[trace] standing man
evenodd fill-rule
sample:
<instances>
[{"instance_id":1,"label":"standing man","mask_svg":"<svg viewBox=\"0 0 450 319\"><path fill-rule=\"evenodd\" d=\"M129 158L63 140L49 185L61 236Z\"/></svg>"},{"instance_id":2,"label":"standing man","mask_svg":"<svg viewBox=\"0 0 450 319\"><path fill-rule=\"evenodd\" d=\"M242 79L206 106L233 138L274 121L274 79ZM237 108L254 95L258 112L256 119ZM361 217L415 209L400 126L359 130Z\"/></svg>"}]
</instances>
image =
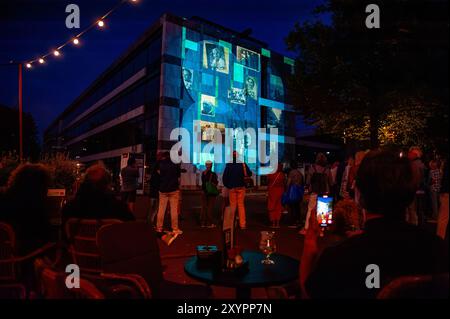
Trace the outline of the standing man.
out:
<instances>
[{"instance_id":1,"label":"standing man","mask_svg":"<svg viewBox=\"0 0 450 319\"><path fill-rule=\"evenodd\" d=\"M183 233L178 227L178 216L180 193L179 187L181 174L181 169L179 164L175 164L171 161L169 152L164 152L161 159L157 164L156 168L160 176L159 193L159 206L157 218L157 225L156 229L160 234L163 230L164 218L168 202L170 206L171 221L171 225L173 233L179 235Z\"/></svg>"},{"instance_id":2,"label":"standing man","mask_svg":"<svg viewBox=\"0 0 450 319\"><path fill-rule=\"evenodd\" d=\"M136 161L134 157L129 157L127 162L127 166L121 170L121 177L122 181L121 194L122 201L126 202L130 211L134 214L134 209L136 198L136 192L138 185L139 171L136 165Z\"/></svg>"},{"instance_id":3,"label":"standing man","mask_svg":"<svg viewBox=\"0 0 450 319\"><path fill-rule=\"evenodd\" d=\"M155 163L155 165L152 170L149 182L150 189L149 192L149 210L147 216L147 223L150 224L154 225L155 223L155 218L158 212L159 206L159 195L160 181L160 177Z\"/></svg>"},{"instance_id":4,"label":"standing man","mask_svg":"<svg viewBox=\"0 0 450 319\"><path fill-rule=\"evenodd\" d=\"M237 153L235 150L233 153L233 163L227 163L223 175L223 185L229 189L229 195L230 207L232 216L234 216L237 209L239 214L239 223L242 230L246 229L246 220L245 203L244 205L246 191L245 186L245 177L251 177L252 173L246 163L242 162L242 163L237 162Z\"/></svg>"}]
</instances>

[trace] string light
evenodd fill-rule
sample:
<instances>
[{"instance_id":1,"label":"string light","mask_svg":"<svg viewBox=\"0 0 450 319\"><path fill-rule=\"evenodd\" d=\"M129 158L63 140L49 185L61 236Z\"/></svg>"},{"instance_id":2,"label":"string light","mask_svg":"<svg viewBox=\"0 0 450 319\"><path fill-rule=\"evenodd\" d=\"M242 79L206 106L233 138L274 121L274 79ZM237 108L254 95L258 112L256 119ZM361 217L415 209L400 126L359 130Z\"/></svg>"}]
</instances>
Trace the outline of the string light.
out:
<instances>
[{"instance_id":1,"label":"string light","mask_svg":"<svg viewBox=\"0 0 450 319\"><path fill-rule=\"evenodd\" d=\"M52 54L56 57L59 57L61 54L60 50L70 43L72 43L79 46L80 42L79 38L92 29L96 26L100 28L106 27L104 20L115 11L125 3L130 2L134 4L138 4L139 0L119 0L117 4L105 14L73 38L69 40L63 44L59 46L53 51L43 55L39 58L33 60L25 61L21 62L28 68L32 68L32 64L35 62L39 62L39 64L43 64L46 62L44 58Z\"/></svg>"}]
</instances>

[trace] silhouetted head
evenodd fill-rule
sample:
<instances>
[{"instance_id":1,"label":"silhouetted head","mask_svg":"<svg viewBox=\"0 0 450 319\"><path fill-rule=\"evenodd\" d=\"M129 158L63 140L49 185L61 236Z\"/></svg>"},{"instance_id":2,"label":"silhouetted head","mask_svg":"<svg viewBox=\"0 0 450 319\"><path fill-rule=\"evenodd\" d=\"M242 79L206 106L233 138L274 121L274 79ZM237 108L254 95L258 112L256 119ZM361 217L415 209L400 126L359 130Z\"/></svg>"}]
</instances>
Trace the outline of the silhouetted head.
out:
<instances>
[{"instance_id":1,"label":"silhouetted head","mask_svg":"<svg viewBox=\"0 0 450 319\"><path fill-rule=\"evenodd\" d=\"M406 209L410 204L413 201L417 187L410 162L405 157L400 157L398 153L384 150L376 150L366 154L359 167L356 178L356 186L360 193L360 205L370 213L380 214L389 219L403 219Z\"/></svg>"},{"instance_id":2,"label":"silhouetted head","mask_svg":"<svg viewBox=\"0 0 450 319\"><path fill-rule=\"evenodd\" d=\"M439 168L438 161L436 160L431 160L429 163L429 167L431 170L435 170Z\"/></svg>"},{"instance_id":3,"label":"silhouetted head","mask_svg":"<svg viewBox=\"0 0 450 319\"><path fill-rule=\"evenodd\" d=\"M28 163L19 165L10 175L7 186L7 193L16 198L21 198L26 201L34 202L46 198L51 179L50 177L50 173L46 166L39 164L30 164Z\"/></svg>"},{"instance_id":4,"label":"silhouetted head","mask_svg":"<svg viewBox=\"0 0 450 319\"><path fill-rule=\"evenodd\" d=\"M79 187L86 190L103 193L109 191L111 182L111 178L110 174L103 165L95 164L88 168L86 171L82 185Z\"/></svg>"},{"instance_id":5,"label":"silhouetted head","mask_svg":"<svg viewBox=\"0 0 450 319\"><path fill-rule=\"evenodd\" d=\"M422 152L420 148L421 147L414 146L410 148L408 152L408 158L409 160L413 160L418 159L422 157Z\"/></svg>"},{"instance_id":6,"label":"silhouetted head","mask_svg":"<svg viewBox=\"0 0 450 319\"><path fill-rule=\"evenodd\" d=\"M324 153L318 153L316 157L316 159L315 163L318 165L322 166L326 166L327 164L327 158Z\"/></svg>"}]
</instances>

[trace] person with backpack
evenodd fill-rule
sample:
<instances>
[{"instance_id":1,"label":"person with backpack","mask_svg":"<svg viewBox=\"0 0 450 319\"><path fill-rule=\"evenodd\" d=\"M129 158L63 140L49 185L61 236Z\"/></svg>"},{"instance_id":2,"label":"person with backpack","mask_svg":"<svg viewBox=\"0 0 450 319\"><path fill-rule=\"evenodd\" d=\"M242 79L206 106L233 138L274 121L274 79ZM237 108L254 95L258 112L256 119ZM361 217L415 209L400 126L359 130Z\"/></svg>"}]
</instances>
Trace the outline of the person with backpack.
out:
<instances>
[{"instance_id":1,"label":"person with backpack","mask_svg":"<svg viewBox=\"0 0 450 319\"><path fill-rule=\"evenodd\" d=\"M332 178L330 170L327 166L327 159L324 153L318 153L316 157L315 163L311 165L306 175L306 184L308 187L310 195L309 196L308 208L306 217L305 221L305 225L304 229L300 230L299 234L304 235L309 226L310 215L312 210L316 205L317 195L327 194L330 193L332 182Z\"/></svg>"},{"instance_id":2,"label":"person with backpack","mask_svg":"<svg viewBox=\"0 0 450 319\"><path fill-rule=\"evenodd\" d=\"M212 170L213 162L208 160L205 164L206 168L201 174L202 188L202 198L201 223L201 228L213 228L216 226L213 222L213 211L215 206L216 198L220 193L217 187L218 183L218 178L216 173Z\"/></svg>"}]
</instances>

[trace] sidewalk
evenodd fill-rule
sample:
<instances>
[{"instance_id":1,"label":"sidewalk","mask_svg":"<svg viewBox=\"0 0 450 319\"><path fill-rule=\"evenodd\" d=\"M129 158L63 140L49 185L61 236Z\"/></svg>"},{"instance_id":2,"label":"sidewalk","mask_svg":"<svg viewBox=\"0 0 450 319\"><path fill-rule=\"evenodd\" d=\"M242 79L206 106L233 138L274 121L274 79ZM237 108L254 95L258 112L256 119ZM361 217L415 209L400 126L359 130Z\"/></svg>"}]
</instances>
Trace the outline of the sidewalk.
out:
<instances>
[{"instance_id":1,"label":"sidewalk","mask_svg":"<svg viewBox=\"0 0 450 319\"><path fill-rule=\"evenodd\" d=\"M200 228L198 224L198 219L201 209L200 192L188 190L182 192L182 212L180 220L180 227L184 232L168 247L160 242L160 250L163 263L165 267L165 278L169 280L181 283L199 283L188 277L184 272L184 265L185 261L196 253L196 246L201 245L220 245L221 241L221 232L219 228L214 229ZM246 198L247 220L248 229L244 231L238 230L236 240L239 245L245 249L250 250L258 250L260 235L260 231L265 230L271 230L267 225L267 218L266 199L263 192L255 192ZM276 230L276 240L278 248L278 252L292 257L298 259L300 255L302 246L302 236L298 235L296 230L282 226L281 229ZM138 197L136 205L136 219L145 221L145 213L148 208L148 198L142 197ZM235 289L213 286L213 290L214 298L234 298ZM252 289L252 298L267 298L266 293L264 288ZM219 212L220 204L218 199L215 210L217 218ZM166 222L169 223L169 216L166 216Z\"/></svg>"}]
</instances>

